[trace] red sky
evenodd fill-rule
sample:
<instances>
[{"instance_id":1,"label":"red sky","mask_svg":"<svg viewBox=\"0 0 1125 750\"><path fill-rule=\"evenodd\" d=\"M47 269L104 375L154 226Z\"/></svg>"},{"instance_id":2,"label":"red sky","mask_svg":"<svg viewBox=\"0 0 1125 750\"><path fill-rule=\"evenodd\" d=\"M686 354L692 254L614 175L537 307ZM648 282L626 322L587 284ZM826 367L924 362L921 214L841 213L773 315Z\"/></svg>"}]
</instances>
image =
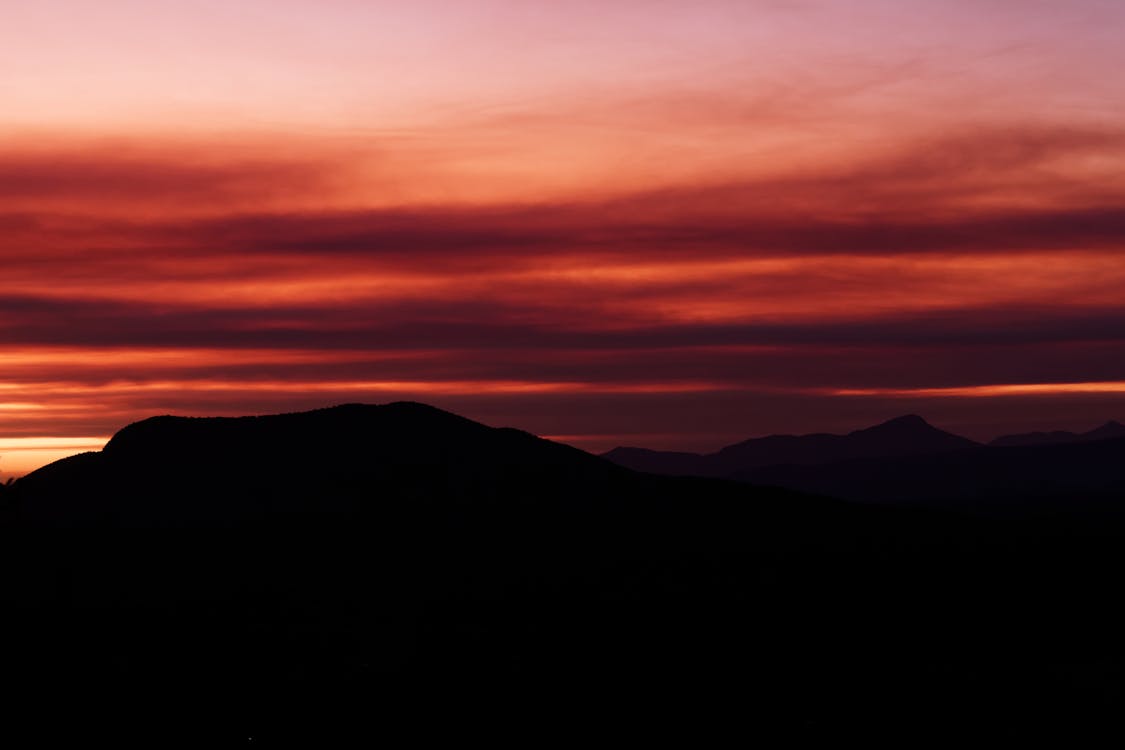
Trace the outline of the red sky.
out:
<instances>
[{"instance_id":1,"label":"red sky","mask_svg":"<svg viewBox=\"0 0 1125 750\"><path fill-rule=\"evenodd\" d=\"M260 413L355 401L423 400L493 424L515 426L598 451L620 444L707 450L758 433L851 429L911 411L977 439L1022 429L1085 429L1125 414L1125 49L1125 6L1116 0L916 0L762 0L484 1L208 0L42 0L0 5L0 473L19 473L59 455L97 446L118 427L147 415Z\"/></svg>"}]
</instances>

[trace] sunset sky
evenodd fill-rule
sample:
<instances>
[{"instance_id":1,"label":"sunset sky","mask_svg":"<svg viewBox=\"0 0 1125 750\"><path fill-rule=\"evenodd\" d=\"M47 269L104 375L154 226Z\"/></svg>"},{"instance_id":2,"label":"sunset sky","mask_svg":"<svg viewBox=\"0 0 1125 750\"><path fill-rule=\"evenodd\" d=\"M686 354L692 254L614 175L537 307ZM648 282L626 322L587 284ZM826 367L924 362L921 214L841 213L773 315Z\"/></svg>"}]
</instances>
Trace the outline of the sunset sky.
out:
<instances>
[{"instance_id":1,"label":"sunset sky","mask_svg":"<svg viewBox=\"0 0 1125 750\"><path fill-rule=\"evenodd\" d=\"M240 0L16 0L0 5L0 476L20 473L61 455L96 448L125 423L155 414L219 415L289 411L346 402L424 401L494 425L513 426L599 452L620 444L700 450L767 433L845 430L912 412L975 439L1028 429L1088 429L1125 412L1125 4L1118 0L568 0Z\"/></svg>"}]
</instances>

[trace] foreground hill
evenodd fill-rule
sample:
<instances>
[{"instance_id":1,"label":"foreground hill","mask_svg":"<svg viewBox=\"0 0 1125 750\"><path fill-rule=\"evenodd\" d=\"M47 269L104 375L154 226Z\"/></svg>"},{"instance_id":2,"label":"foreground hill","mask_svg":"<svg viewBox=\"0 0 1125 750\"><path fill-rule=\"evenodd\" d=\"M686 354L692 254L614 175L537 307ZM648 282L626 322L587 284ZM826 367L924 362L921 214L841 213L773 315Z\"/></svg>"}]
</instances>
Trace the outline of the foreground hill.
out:
<instances>
[{"instance_id":1,"label":"foreground hill","mask_svg":"<svg viewBox=\"0 0 1125 750\"><path fill-rule=\"evenodd\" d=\"M910 741L974 729L1038 733L1111 718L1124 690L1123 618L1112 594L1125 567L1121 528L1113 522L1014 523L858 505L732 482L651 476L515 430L490 428L419 403L351 405L299 414L233 419L154 418L124 428L101 452L75 456L33 473L5 491L0 529L6 679L21 696L9 713L46 706L57 719L39 726L40 735L71 731L86 737L127 732L142 718L213 744L253 736L259 745L340 736L376 740L405 725L416 735L441 725L465 732L465 720L488 725L489 733L531 722L522 738L544 739L565 731L627 731L629 736L722 730L749 739L890 735ZM73 718L80 707L95 707L96 724Z\"/></svg>"},{"instance_id":2,"label":"foreground hill","mask_svg":"<svg viewBox=\"0 0 1125 750\"><path fill-rule=\"evenodd\" d=\"M303 413L239 418L156 417L125 427L98 453L83 454L50 465L21 479L15 495L36 500L17 503L19 517L38 525L144 528L277 523L292 515L323 517L372 512L405 494L450 500L504 492L515 495L522 489L564 498L580 487L604 484L625 473L577 449L514 430L491 428L419 403L396 403L383 406L349 405Z\"/></svg>"}]
</instances>

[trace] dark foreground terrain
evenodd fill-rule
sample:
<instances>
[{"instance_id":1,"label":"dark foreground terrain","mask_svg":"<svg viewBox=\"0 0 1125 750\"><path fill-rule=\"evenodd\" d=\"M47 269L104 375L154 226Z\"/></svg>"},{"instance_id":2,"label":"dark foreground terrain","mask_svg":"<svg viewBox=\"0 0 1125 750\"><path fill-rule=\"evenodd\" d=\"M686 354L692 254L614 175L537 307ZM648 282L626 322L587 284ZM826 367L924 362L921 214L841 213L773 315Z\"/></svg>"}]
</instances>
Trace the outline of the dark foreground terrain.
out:
<instances>
[{"instance_id":1,"label":"dark foreground terrain","mask_svg":"<svg viewBox=\"0 0 1125 750\"><path fill-rule=\"evenodd\" d=\"M853 504L730 481L650 476L515 430L493 429L420 404L400 403L241 419L155 418L126 427L103 450L55 463L0 491L1 621L11 731L30 725L40 737L148 736L156 747L190 739L201 746L389 740L405 729L417 740L437 734L536 744L566 736L588 742L733 734L735 740L886 738L911 745L927 740L1116 733L1125 688L1125 620L1119 607L1125 570L1125 528L1116 513L1069 513L1063 497L1053 510L1016 518L984 518L939 511Z\"/></svg>"}]
</instances>

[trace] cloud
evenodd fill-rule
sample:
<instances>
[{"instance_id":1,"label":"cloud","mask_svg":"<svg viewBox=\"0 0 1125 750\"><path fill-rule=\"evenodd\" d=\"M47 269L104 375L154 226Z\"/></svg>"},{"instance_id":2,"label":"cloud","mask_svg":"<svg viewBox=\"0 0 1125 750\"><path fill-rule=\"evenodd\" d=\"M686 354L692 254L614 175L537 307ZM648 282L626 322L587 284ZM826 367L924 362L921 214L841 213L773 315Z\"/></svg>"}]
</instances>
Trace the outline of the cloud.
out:
<instances>
[{"instance_id":1,"label":"cloud","mask_svg":"<svg viewBox=\"0 0 1125 750\"><path fill-rule=\"evenodd\" d=\"M1112 129L1010 125L924 138L846 163L715 183L683 182L675 186L585 200L529 196L529 202L423 202L363 209L338 207L353 200L341 186L376 166L346 165L339 153L301 162L260 155L240 160L221 148L216 155L172 147L116 156L109 148L91 153L44 153L27 156L0 153L0 195L24 208L0 218L5 229L18 236L0 240L1 253L18 256L28 237L60 254L80 246L180 254L184 260L206 254L377 258L408 265L427 255L458 266L522 264L559 255L655 257L725 257L838 254L895 256L922 253L1003 253L1015 251L1117 248L1125 241L1125 135Z\"/></svg>"},{"instance_id":2,"label":"cloud","mask_svg":"<svg viewBox=\"0 0 1125 750\"><path fill-rule=\"evenodd\" d=\"M599 415L614 403L658 433L679 418L700 436L717 430L684 415L693 403L715 418L738 405L781 418L781 404L815 404L843 420L852 412L825 404L838 397L886 406L994 384L1058 384L1125 380L1119 352L1125 338L1124 280L1125 194L1115 171L1124 141L1113 130L1015 127L949 135L821 170L577 199L560 196L482 202L434 201L358 208L331 191L343 183L336 154L302 160L175 150L0 153L0 193L10 205L0 217L0 344L5 350L0 403L37 405L3 412L11 435L35 436L52 423L72 435L99 435L151 411L219 412L321 405L331 401L424 398L484 418L516 424L520 408L538 416L524 426L553 434L632 431L623 416L589 418L586 428L566 415L577 403ZM661 428L638 413L656 403L669 409Z\"/></svg>"},{"instance_id":3,"label":"cloud","mask_svg":"<svg viewBox=\"0 0 1125 750\"><path fill-rule=\"evenodd\" d=\"M27 214L48 211L78 214L123 215L135 222L138 217L212 212L222 207L261 205L316 185L329 186L330 180L322 165L280 160L246 161L215 159L213 155L186 153L134 156L106 153L40 154L0 153L0 199L10 206L22 206ZM28 229L32 218L26 216L19 223Z\"/></svg>"}]
</instances>

